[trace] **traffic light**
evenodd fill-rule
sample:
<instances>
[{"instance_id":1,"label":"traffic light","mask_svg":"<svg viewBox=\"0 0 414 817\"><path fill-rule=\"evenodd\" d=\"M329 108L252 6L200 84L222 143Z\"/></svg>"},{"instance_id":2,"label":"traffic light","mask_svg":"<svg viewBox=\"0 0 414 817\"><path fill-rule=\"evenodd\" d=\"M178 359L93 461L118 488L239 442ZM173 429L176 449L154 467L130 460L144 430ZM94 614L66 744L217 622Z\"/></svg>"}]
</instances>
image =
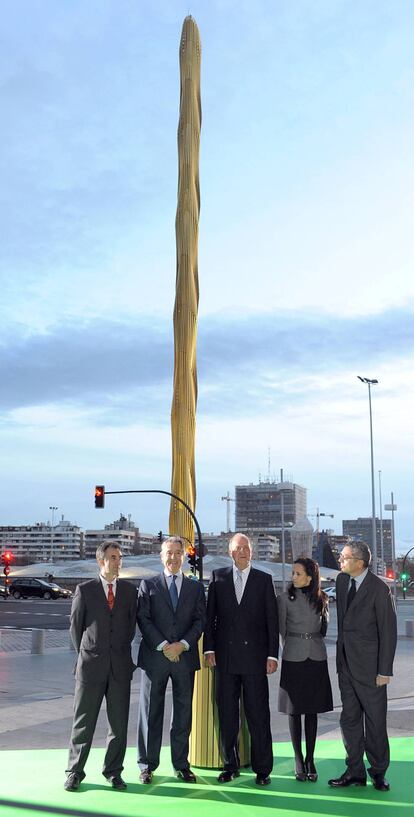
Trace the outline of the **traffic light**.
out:
<instances>
[{"instance_id":1,"label":"traffic light","mask_svg":"<svg viewBox=\"0 0 414 817\"><path fill-rule=\"evenodd\" d=\"M409 574L406 572L402 572L400 575L401 584L402 584L403 597L405 598L407 591L407 586L409 578Z\"/></svg>"},{"instance_id":2,"label":"traffic light","mask_svg":"<svg viewBox=\"0 0 414 817\"><path fill-rule=\"evenodd\" d=\"M163 542L163 533L161 529L158 534L158 540L161 545Z\"/></svg>"},{"instance_id":3,"label":"traffic light","mask_svg":"<svg viewBox=\"0 0 414 817\"><path fill-rule=\"evenodd\" d=\"M11 568L10 569L10 564L13 560L13 553L9 550L8 550L3 553L2 552L1 559L2 563L4 566L3 573L6 577L9 575Z\"/></svg>"},{"instance_id":4,"label":"traffic light","mask_svg":"<svg viewBox=\"0 0 414 817\"><path fill-rule=\"evenodd\" d=\"M105 500L105 487L102 485L98 485L96 486L95 487L95 508L104 508Z\"/></svg>"},{"instance_id":5,"label":"traffic light","mask_svg":"<svg viewBox=\"0 0 414 817\"><path fill-rule=\"evenodd\" d=\"M388 579L394 579L394 574L392 570L388 569L386 575Z\"/></svg>"},{"instance_id":6,"label":"traffic light","mask_svg":"<svg viewBox=\"0 0 414 817\"><path fill-rule=\"evenodd\" d=\"M199 559L197 556L197 549L195 545L187 545L187 560L192 572L195 574L199 567Z\"/></svg>"}]
</instances>

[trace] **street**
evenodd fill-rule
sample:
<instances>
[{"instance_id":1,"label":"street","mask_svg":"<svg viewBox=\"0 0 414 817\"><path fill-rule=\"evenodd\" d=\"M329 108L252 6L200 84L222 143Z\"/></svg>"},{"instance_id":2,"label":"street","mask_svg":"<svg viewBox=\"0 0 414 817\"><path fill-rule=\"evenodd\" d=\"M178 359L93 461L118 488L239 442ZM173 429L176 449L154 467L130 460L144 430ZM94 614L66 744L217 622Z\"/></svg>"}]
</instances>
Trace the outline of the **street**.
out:
<instances>
[{"instance_id":1,"label":"street","mask_svg":"<svg viewBox=\"0 0 414 817\"><path fill-rule=\"evenodd\" d=\"M71 600L62 599L54 600L32 599L23 599L15 600L9 597L8 601L0 601L0 629L24 629L28 628L43 629L64 630L69 628L69 620L71 604Z\"/></svg>"}]
</instances>

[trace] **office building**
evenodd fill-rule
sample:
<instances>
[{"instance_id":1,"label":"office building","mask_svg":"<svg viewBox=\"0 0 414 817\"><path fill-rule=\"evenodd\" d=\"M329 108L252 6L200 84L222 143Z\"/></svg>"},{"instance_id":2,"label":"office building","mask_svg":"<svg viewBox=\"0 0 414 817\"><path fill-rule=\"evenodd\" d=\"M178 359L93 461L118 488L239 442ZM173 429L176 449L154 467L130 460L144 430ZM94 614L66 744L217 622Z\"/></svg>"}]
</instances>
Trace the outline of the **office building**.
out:
<instances>
[{"instance_id":1,"label":"office building","mask_svg":"<svg viewBox=\"0 0 414 817\"><path fill-rule=\"evenodd\" d=\"M55 526L48 523L38 523L26 526L0 526L0 551L10 550L19 562L26 562L67 561L80 558L81 548L81 528L62 518Z\"/></svg>"}]
</instances>

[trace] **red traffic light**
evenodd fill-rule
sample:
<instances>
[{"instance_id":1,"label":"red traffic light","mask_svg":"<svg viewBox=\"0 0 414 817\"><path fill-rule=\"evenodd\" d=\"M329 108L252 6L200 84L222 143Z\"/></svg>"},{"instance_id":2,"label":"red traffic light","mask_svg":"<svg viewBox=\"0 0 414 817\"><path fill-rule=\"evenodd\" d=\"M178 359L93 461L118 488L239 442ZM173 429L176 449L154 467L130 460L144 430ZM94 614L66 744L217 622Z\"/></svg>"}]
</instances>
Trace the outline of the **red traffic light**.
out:
<instances>
[{"instance_id":1,"label":"red traffic light","mask_svg":"<svg viewBox=\"0 0 414 817\"><path fill-rule=\"evenodd\" d=\"M105 487L102 485L97 485L99 486L95 486L95 508L104 508L105 500Z\"/></svg>"},{"instance_id":2,"label":"red traffic light","mask_svg":"<svg viewBox=\"0 0 414 817\"><path fill-rule=\"evenodd\" d=\"M195 574L198 568L199 562L197 555L197 550L195 545L188 545L186 551L187 549L187 555L188 563L193 573Z\"/></svg>"},{"instance_id":3,"label":"red traffic light","mask_svg":"<svg viewBox=\"0 0 414 817\"><path fill-rule=\"evenodd\" d=\"M8 566L13 559L13 553L8 550L3 553L2 552L1 559L2 563Z\"/></svg>"}]
</instances>

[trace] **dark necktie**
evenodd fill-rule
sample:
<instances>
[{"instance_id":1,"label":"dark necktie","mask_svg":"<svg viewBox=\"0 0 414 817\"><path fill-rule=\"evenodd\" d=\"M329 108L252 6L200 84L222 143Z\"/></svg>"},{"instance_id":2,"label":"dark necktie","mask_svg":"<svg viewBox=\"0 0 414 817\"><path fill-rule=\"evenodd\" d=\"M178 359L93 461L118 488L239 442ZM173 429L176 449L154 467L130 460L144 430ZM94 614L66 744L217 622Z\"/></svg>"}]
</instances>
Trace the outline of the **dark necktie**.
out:
<instances>
[{"instance_id":1,"label":"dark necktie","mask_svg":"<svg viewBox=\"0 0 414 817\"><path fill-rule=\"evenodd\" d=\"M108 585L108 597L107 597L109 609L112 610L115 602L115 598L114 596L112 583L111 583L109 584Z\"/></svg>"},{"instance_id":2,"label":"dark necktie","mask_svg":"<svg viewBox=\"0 0 414 817\"><path fill-rule=\"evenodd\" d=\"M351 578L351 585L349 591L348 589L347 602L347 611L356 594L356 584L355 579Z\"/></svg>"},{"instance_id":3,"label":"dark necktie","mask_svg":"<svg viewBox=\"0 0 414 817\"><path fill-rule=\"evenodd\" d=\"M172 604L174 611L176 610L178 602L178 593L176 583L176 578L177 578L175 574L173 574L172 579L170 583L169 590L170 595Z\"/></svg>"}]
</instances>

